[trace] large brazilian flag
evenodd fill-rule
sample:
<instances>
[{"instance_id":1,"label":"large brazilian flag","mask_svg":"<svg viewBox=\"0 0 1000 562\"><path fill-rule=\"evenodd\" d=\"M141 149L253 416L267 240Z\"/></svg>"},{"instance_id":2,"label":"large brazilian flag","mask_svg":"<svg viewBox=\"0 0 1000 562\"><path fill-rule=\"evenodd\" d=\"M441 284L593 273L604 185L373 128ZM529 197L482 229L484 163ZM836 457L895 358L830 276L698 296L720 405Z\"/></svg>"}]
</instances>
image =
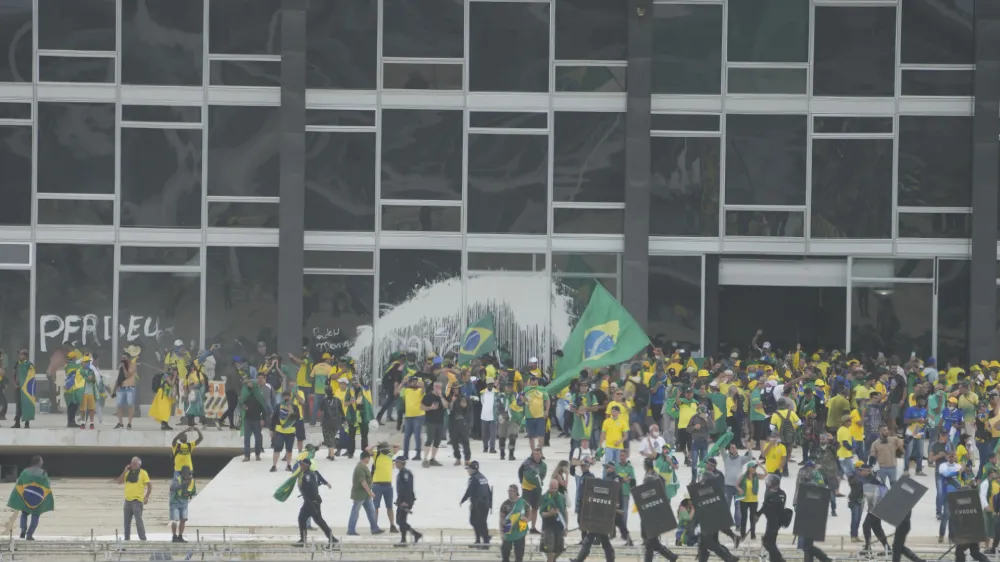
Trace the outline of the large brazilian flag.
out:
<instances>
[{"instance_id":1,"label":"large brazilian flag","mask_svg":"<svg viewBox=\"0 0 1000 562\"><path fill-rule=\"evenodd\" d=\"M54 510L54 497L51 491L48 477L41 469L26 469L20 474L16 484L10 495L7 506L15 511L38 515Z\"/></svg>"},{"instance_id":2,"label":"large brazilian flag","mask_svg":"<svg viewBox=\"0 0 1000 562\"><path fill-rule=\"evenodd\" d=\"M16 366L18 375L18 379L21 383L19 391L19 399L21 403L21 420L27 422L35 419L36 409L37 404L36 399L36 386L35 369L33 365L30 361L19 361Z\"/></svg>"},{"instance_id":3,"label":"large brazilian flag","mask_svg":"<svg viewBox=\"0 0 1000 562\"><path fill-rule=\"evenodd\" d=\"M466 365L476 358L495 351L497 347L495 321L493 314L489 313L472 324L465 332L459 352L459 364Z\"/></svg>"}]
</instances>

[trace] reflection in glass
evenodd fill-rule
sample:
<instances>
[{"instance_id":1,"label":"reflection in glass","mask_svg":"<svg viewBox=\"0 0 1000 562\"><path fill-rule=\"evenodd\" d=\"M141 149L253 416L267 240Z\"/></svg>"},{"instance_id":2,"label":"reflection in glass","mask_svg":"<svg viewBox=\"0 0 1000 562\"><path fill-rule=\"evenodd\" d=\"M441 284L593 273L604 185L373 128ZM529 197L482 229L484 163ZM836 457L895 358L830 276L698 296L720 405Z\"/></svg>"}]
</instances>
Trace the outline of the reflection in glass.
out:
<instances>
[{"instance_id":1,"label":"reflection in glass","mask_svg":"<svg viewBox=\"0 0 1000 562\"><path fill-rule=\"evenodd\" d=\"M0 206L0 225L31 225L31 211L32 189L31 185L32 171L32 126L0 126L0 169L3 173L0 177L0 190L4 195L4 204Z\"/></svg>"},{"instance_id":2,"label":"reflection in glass","mask_svg":"<svg viewBox=\"0 0 1000 562\"><path fill-rule=\"evenodd\" d=\"M116 51L116 0L38 0L38 49L97 51Z\"/></svg>"},{"instance_id":3,"label":"reflection in glass","mask_svg":"<svg viewBox=\"0 0 1000 562\"><path fill-rule=\"evenodd\" d=\"M0 8L0 45L4 46L0 52L3 56L0 60L0 82L31 82L33 78L33 62L34 58L33 43L33 15L32 0L6 0Z\"/></svg>"},{"instance_id":4,"label":"reflection in glass","mask_svg":"<svg viewBox=\"0 0 1000 562\"><path fill-rule=\"evenodd\" d=\"M734 349L745 349L748 339L760 328L772 346L782 356L788 351L794 350L799 342L805 350L828 349L844 349L847 326L846 310L848 294L844 287L723 286L719 286L719 348L708 352L718 351L727 355ZM777 307L789 313L778 314L774 312Z\"/></svg>"},{"instance_id":5,"label":"reflection in glass","mask_svg":"<svg viewBox=\"0 0 1000 562\"><path fill-rule=\"evenodd\" d=\"M898 220L898 237L903 238L967 239L971 237L972 214L962 213L900 213Z\"/></svg>"},{"instance_id":6,"label":"reflection in glass","mask_svg":"<svg viewBox=\"0 0 1000 562\"><path fill-rule=\"evenodd\" d=\"M383 10L383 57L440 58L462 58L464 54L464 8L462 0L384 0Z\"/></svg>"},{"instance_id":7,"label":"reflection in glass","mask_svg":"<svg viewBox=\"0 0 1000 562\"><path fill-rule=\"evenodd\" d=\"M482 135L470 134L468 141L468 232L477 233L522 234L545 234L547 230L547 215L548 135Z\"/></svg>"},{"instance_id":8,"label":"reflection in glass","mask_svg":"<svg viewBox=\"0 0 1000 562\"><path fill-rule=\"evenodd\" d=\"M512 274L499 272L469 275L466 285L467 291L465 317L470 323L489 314L493 314L500 357L511 360L518 369L527 364L531 357L543 357L548 341L549 322L546 318L552 287L547 275L543 272ZM557 338L562 340L567 338L570 330L569 316L555 309L550 323ZM543 364L549 363L543 358Z\"/></svg>"},{"instance_id":9,"label":"reflection in glass","mask_svg":"<svg viewBox=\"0 0 1000 562\"><path fill-rule=\"evenodd\" d=\"M895 284L887 282L872 284L854 283L852 292L851 337L851 352L874 357L881 351L888 357L892 356L907 357L914 351L919 358L931 356L933 286L929 284Z\"/></svg>"},{"instance_id":10,"label":"reflection in glass","mask_svg":"<svg viewBox=\"0 0 1000 562\"><path fill-rule=\"evenodd\" d=\"M819 238L846 238L885 239L891 237L892 211L892 161L893 139L818 139L813 140L812 198L811 203L811 236Z\"/></svg>"},{"instance_id":11,"label":"reflection in glass","mask_svg":"<svg viewBox=\"0 0 1000 562\"><path fill-rule=\"evenodd\" d=\"M38 193L83 193L114 194L115 160L115 105L111 103L81 103L39 102L37 106L38 148Z\"/></svg>"},{"instance_id":12,"label":"reflection in glass","mask_svg":"<svg viewBox=\"0 0 1000 562\"><path fill-rule=\"evenodd\" d=\"M653 94L721 94L722 42L722 6L699 4L654 4L653 9Z\"/></svg>"},{"instance_id":13,"label":"reflection in glass","mask_svg":"<svg viewBox=\"0 0 1000 562\"><path fill-rule=\"evenodd\" d=\"M173 349L173 342L178 339L183 340L193 356L197 354L200 337L200 273L154 273L121 271L119 275L119 323L118 343L120 351L131 345L139 345L143 350L142 362L157 364L154 353L159 353L159 357L163 357L167 351Z\"/></svg>"},{"instance_id":14,"label":"reflection in glass","mask_svg":"<svg viewBox=\"0 0 1000 562\"><path fill-rule=\"evenodd\" d=\"M381 226L384 231L432 232L459 232L461 228L461 207L410 206L384 205L381 211Z\"/></svg>"},{"instance_id":15,"label":"reflection in glass","mask_svg":"<svg viewBox=\"0 0 1000 562\"><path fill-rule=\"evenodd\" d=\"M10 244L0 244L0 264L11 265L31 265L31 248L30 244L22 243L12 243Z\"/></svg>"},{"instance_id":16,"label":"reflection in glass","mask_svg":"<svg viewBox=\"0 0 1000 562\"><path fill-rule=\"evenodd\" d=\"M775 237L785 237L800 238L804 237L804 213L800 212L772 211L726 211L726 236Z\"/></svg>"},{"instance_id":17,"label":"reflection in glass","mask_svg":"<svg viewBox=\"0 0 1000 562\"><path fill-rule=\"evenodd\" d=\"M374 277L370 275L305 275L303 293L303 334L314 353L329 353L335 357L347 355L355 359L359 372L366 376L372 371L370 354L359 356L353 350L362 334L370 336L373 324Z\"/></svg>"},{"instance_id":18,"label":"reflection in glass","mask_svg":"<svg viewBox=\"0 0 1000 562\"><path fill-rule=\"evenodd\" d=\"M549 3L500 2L470 3L469 58L469 86L471 91L488 91L547 92L549 88Z\"/></svg>"},{"instance_id":19,"label":"reflection in glass","mask_svg":"<svg viewBox=\"0 0 1000 562\"><path fill-rule=\"evenodd\" d=\"M728 72L727 89L729 93L740 94L805 94L807 90L807 69L769 69L747 68L730 68Z\"/></svg>"},{"instance_id":20,"label":"reflection in glass","mask_svg":"<svg viewBox=\"0 0 1000 562\"><path fill-rule=\"evenodd\" d=\"M809 3L798 0L743 0L730 3L728 15L728 60L732 62L808 62Z\"/></svg>"},{"instance_id":21,"label":"reflection in glass","mask_svg":"<svg viewBox=\"0 0 1000 562\"><path fill-rule=\"evenodd\" d=\"M11 370L17 360L16 353L20 349L29 347L30 327L30 270L0 270L0 284L4 289L0 294L0 349L5 354L4 366L9 376L7 387L6 398L12 402L17 388L12 382ZM45 372L39 366L38 373Z\"/></svg>"},{"instance_id":22,"label":"reflection in glass","mask_svg":"<svg viewBox=\"0 0 1000 562\"><path fill-rule=\"evenodd\" d=\"M200 249L196 247L160 247L121 246L120 263L124 265L164 265L187 266L198 266L200 262Z\"/></svg>"},{"instance_id":23,"label":"reflection in glass","mask_svg":"<svg viewBox=\"0 0 1000 562\"><path fill-rule=\"evenodd\" d=\"M935 0L912 0L902 4L901 64L974 64L974 25L973 2L958 0L945 1Z\"/></svg>"},{"instance_id":24,"label":"reflection in glass","mask_svg":"<svg viewBox=\"0 0 1000 562\"><path fill-rule=\"evenodd\" d=\"M941 70L902 70L901 95L924 96L970 96L974 94L973 89L974 71L968 70L945 71Z\"/></svg>"},{"instance_id":25,"label":"reflection in glass","mask_svg":"<svg viewBox=\"0 0 1000 562\"><path fill-rule=\"evenodd\" d=\"M114 201L110 200L89 201L69 200L39 199L37 203L38 219L38 224L61 225L113 226L114 216Z\"/></svg>"},{"instance_id":26,"label":"reflection in glass","mask_svg":"<svg viewBox=\"0 0 1000 562\"><path fill-rule=\"evenodd\" d=\"M209 201L208 206L208 227L240 228L279 228L279 205L275 203L237 202L221 202Z\"/></svg>"},{"instance_id":27,"label":"reflection in glass","mask_svg":"<svg viewBox=\"0 0 1000 562\"><path fill-rule=\"evenodd\" d=\"M619 113L572 112L556 112L554 119L554 201L594 202L624 202L625 156L625 114Z\"/></svg>"},{"instance_id":28,"label":"reflection in glass","mask_svg":"<svg viewBox=\"0 0 1000 562\"><path fill-rule=\"evenodd\" d=\"M971 205L972 135L972 118L965 116L900 116L899 121L899 167L898 176L899 186L898 205L905 206L967 207Z\"/></svg>"},{"instance_id":29,"label":"reflection in glass","mask_svg":"<svg viewBox=\"0 0 1000 562\"><path fill-rule=\"evenodd\" d=\"M31 120L31 102L0 102L0 119L18 119Z\"/></svg>"},{"instance_id":30,"label":"reflection in glass","mask_svg":"<svg viewBox=\"0 0 1000 562\"><path fill-rule=\"evenodd\" d=\"M143 129L123 127L121 131L121 226L150 227L201 228L202 176L202 130Z\"/></svg>"},{"instance_id":31,"label":"reflection in glass","mask_svg":"<svg viewBox=\"0 0 1000 562\"><path fill-rule=\"evenodd\" d=\"M653 114L651 117L651 130L674 131L720 131L720 115L716 114L712 115L706 114Z\"/></svg>"},{"instance_id":32,"label":"reflection in glass","mask_svg":"<svg viewBox=\"0 0 1000 562\"><path fill-rule=\"evenodd\" d=\"M719 236L720 138L653 137L651 141L651 166L650 234L656 236Z\"/></svg>"},{"instance_id":33,"label":"reflection in glass","mask_svg":"<svg viewBox=\"0 0 1000 562\"><path fill-rule=\"evenodd\" d=\"M373 232L375 226L376 134L370 133L306 132L305 197L305 229L315 231L358 231Z\"/></svg>"},{"instance_id":34,"label":"reflection in glass","mask_svg":"<svg viewBox=\"0 0 1000 562\"><path fill-rule=\"evenodd\" d=\"M805 205L806 175L806 140L807 117L803 115L751 115L727 114L726 204L793 205Z\"/></svg>"},{"instance_id":35,"label":"reflection in glass","mask_svg":"<svg viewBox=\"0 0 1000 562\"><path fill-rule=\"evenodd\" d=\"M815 10L816 33L814 51L813 96L894 96L896 15L894 7L836 7L818 6Z\"/></svg>"},{"instance_id":36,"label":"reflection in glass","mask_svg":"<svg viewBox=\"0 0 1000 562\"><path fill-rule=\"evenodd\" d=\"M848 117L826 116L814 116L814 133L893 133L893 117Z\"/></svg>"},{"instance_id":37,"label":"reflection in glass","mask_svg":"<svg viewBox=\"0 0 1000 562\"><path fill-rule=\"evenodd\" d=\"M307 22L306 84L308 88L354 89L371 90L376 89L377 61L377 33L378 3L367 0L338 0L334 1L316 1L308 3Z\"/></svg>"},{"instance_id":38,"label":"reflection in glass","mask_svg":"<svg viewBox=\"0 0 1000 562\"><path fill-rule=\"evenodd\" d=\"M463 64L395 63L385 63L383 69L383 87L387 89L434 90L462 90Z\"/></svg>"},{"instance_id":39,"label":"reflection in glass","mask_svg":"<svg viewBox=\"0 0 1000 562\"><path fill-rule=\"evenodd\" d=\"M557 208L553 210L553 225L554 233L561 234L622 234L624 227L624 209L573 209Z\"/></svg>"},{"instance_id":40,"label":"reflection in glass","mask_svg":"<svg viewBox=\"0 0 1000 562\"><path fill-rule=\"evenodd\" d=\"M147 105L122 105L122 121L145 122L170 122L193 123L201 123L202 119L201 112L201 106L169 106Z\"/></svg>"},{"instance_id":41,"label":"reflection in glass","mask_svg":"<svg viewBox=\"0 0 1000 562\"><path fill-rule=\"evenodd\" d=\"M555 56L556 60L625 60L628 28L628 10L626 5L602 0L556 0L556 33Z\"/></svg>"},{"instance_id":42,"label":"reflection in glass","mask_svg":"<svg viewBox=\"0 0 1000 562\"><path fill-rule=\"evenodd\" d=\"M672 342L677 342L678 346L686 350L700 350L701 342L702 260L700 256L649 256L649 284L648 326L647 331L654 346L666 349L671 347Z\"/></svg>"},{"instance_id":43,"label":"reflection in glass","mask_svg":"<svg viewBox=\"0 0 1000 562\"><path fill-rule=\"evenodd\" d=\"M494 112L486 111L474 111L470 113L470 127L501 128L509 128L546 129L548 126L548 114L542 113L506 112L498 111Z\"/></svg>"},{"instance_id":44,"label":"reflection in glass","mask_svg":"<svg viewBox=\"0 0 1000 562\"><path fill-rule=\"evenodd\" d=\"M940 259L938 263L938 277L937 354L944 361L958 360L954 364L963 364L968 357L968 347L970 303L969 290L971 274L971 262L967 260Z\"/></svg>"},{"instance_id":45,"label":"reflection in glass","mask_svg":"<svg viewBox=\"0 0 1000 562\"><path fill-rule=\"evenodd\" d=\"M228 359L235 355L246 356L255 352L256 342L264 341L270 350L274 350L276 345L278 262L278 249L258 247L213 247L207 247L206 310L206 344L220 343L223 347L217 358L227 358L218 363L217 372L223 372L232 364Z\"/></svg>"},{"instance_id":46,"label":"reflection in glass","mask_svg":"<svg viewBox=\"0 0 1000 562\"><path fill-rule=\"evenodd\" d=\"M385 109L382 114L381 198L390 199L461 200L462 192L463 116L461 111L440 110Z\"/></svg>"},{"instance_id":47,"label":"reflection in glass","mask_svg":"<svg viewBox=\"0 0 1000 562\"><path fill-rule=\"evenodd\" d=\"M578 254L567 254L553 253L553 269L554 273L575 274L600 274L604 273L617 275L619 271L619 263L620 256L616 254L600 254L596 253Z\"/></svg>"},{"instance_id":48,"label":"reflection in glass","mask_svg":"<svg viewBox=\"0 0 1000 562\"><path fill-rule=\"evenodd\" d=\"M203 0L122 0L122 39L121 55L123 84L187 86L202 86L203 38Z\"/></svg>"},{"instance_id":49,"label":"reflection in glass","mask_svg":"<svg viewBox=\"0 0 1000 562\"><path fill-rule=\"evenodd\" d=\"M553 298L553 349L561 348L565 341L557 339L555 319L565 315L566 320L561 322L569 325L571 331L584 312L597 283L599 283L613 296L618 297L618 277L553 277L556 292Z\"/></svg>"},{"instance_id":50,"label":"reflection in glass","mask_svg":"<svg viewBox=\"0 0 1000 562\"><path fill-rule=\"evenodd\" d=\"M309 269L339 269L374 270L374 254L370 251L340 251L306 250L304 256L304 268Z\"/></svg>"},{"instance_id":51,"label":"reflection in glass","mask_svg":"<svg viewBox=\"0 0 1000 562\"><path fill-rule=\"evenodd\" d=\"M280 118L279 107L240 106L214 106L209 106L209 119L208 194L224 196L279 196L280 138L278 131Z\"/></svg>"},{"instance_id":52,"label":"reflection in glass","mask_svg":"<svg viewBox=\"0 0 1000 562\"><path fill-rule=\"evenodd\" d=\"M280 19L281 0L255 0L251 3L244 0L210 0L209 5L210 12L209 33L209 52L217 54L244 54L281 55L280 34L281 30Z\"/></svg>"},{"instance_id":53,"label":"reflection in glass","mask_svg":"<svg viewBox=\"0 0 1000 562\"><path fill-rule=\"evenodd\" d=\"M468 271L534 271L534 254L507 253L495 253L469 252L467 257L468 267Z\"/></svg>"},{"instance_id":54,"label":"reflection in glass","mask_svg":"<svg viewBox=\"0 0 1000 562\"><path fill-rule=\"evenodd\" d=\"M332 110L320 109L306 109L306 125L333 126L341 126L360 127L364 126L375 127L375 111L361 110L344 110L336 109Z\"/></svg>"},{"instance_id":55,"label":"reflection in glass","mask_svg":"<svg viewBox=\"0 0 1000 562\"><path fill-rule=\"evenodd\" d=\"M107 58L61 57L55 56L39 56L39 82L78 83L115 83L115 58Z\"/></svg>"},{"instance_id":56,"label":"reflection in glass","mask_svg":"<svg viewBox=\"0 0 1000 562\"><path fill-rule=\"evenodd\" d=\"M210 85L246 87L280 87L280 61L235 61L213 60L210 64Z\"/></svg>"},{"instance_id":57,"label":"reflection in glass","mask_svg":"<svg viewBox=\"0 0 1000 562\"><path fill-rule=\"evenodd\" d=\"M934 276L934 259L885 259L855 258L852 263L851 275L855 278L864 278L887 279L895 278L932 280Z\"/></svg>"},{"instance_id":58,"label":"reflection in glass","mask_svg":"<svg viewBox=\"0 0 1000 562\"><path fill-rule=\"evenodd\" d=\"M626 67L586 66L556 66L555 90L561 92L598 92L609 93L624 92L626 88Z\"/></svg>"}]
</instances>

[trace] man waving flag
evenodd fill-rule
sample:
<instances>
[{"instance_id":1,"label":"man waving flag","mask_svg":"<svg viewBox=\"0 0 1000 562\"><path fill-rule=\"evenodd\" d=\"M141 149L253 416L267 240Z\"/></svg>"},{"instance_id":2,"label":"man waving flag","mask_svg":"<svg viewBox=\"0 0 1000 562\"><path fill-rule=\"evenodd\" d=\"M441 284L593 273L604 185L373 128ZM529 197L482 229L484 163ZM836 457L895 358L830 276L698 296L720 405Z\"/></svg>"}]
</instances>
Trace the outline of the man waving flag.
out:
<instances>
[{"instance_id":1,"label":"man waving flag","mask_svg":"<svg viewBox=\"0 0 1000 562\"><path fill-rule=\"evenodd\" d=\"M461 346L459 350L459 364L467 365L475 358L492 352L497 349L495 322L493 314L489 313L468 327L463 337Z\"/></svg>"}]
</instances>

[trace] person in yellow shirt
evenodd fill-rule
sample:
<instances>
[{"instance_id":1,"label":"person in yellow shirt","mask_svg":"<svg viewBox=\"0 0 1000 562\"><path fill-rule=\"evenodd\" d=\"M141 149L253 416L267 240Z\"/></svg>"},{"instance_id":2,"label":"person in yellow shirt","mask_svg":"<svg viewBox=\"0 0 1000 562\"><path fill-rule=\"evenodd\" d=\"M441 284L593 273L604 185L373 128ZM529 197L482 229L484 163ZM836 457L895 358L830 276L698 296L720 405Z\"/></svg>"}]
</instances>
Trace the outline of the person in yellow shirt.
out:
<instances>
[{"instance_id":1,"label":"person in yellow shirt","mask_svg":"<svg viewBox=\"0 0 1000 562\"><path fill-rule=\"evenodd\" d=\"M837 429L836 436L838 445L837 452L837 457L845 477L852 475L854 470L854 440L851 428L852 423L850 414L846 414L841 417L841 426Z\"/></svg>"},{"instance_id":2,"label":"person in yellow shirt","mask_svg":"<svg viewBox=\"0 0 1000 562\"><path fill-rule=\"evenodd\" d=\"M772 434L768 443L763 447L762 455L767 473L781 476L787 468L787 448L780 442L777 434Z\"/></svg>"},{"instance_id":3,"label":"person in yellow shirt","mask_svg":"<svg viewBox=\"0 0 1000 562\"><path fill-rule=\"evenodd\" d=\"M176 367L178 374L178 380L182 383L187 382L188 366L192 360L189 352L185 350L183 341L179 339L174 341L174 349L167 353L164 360L164 366L165 370L169 371L171 367Z\"/></svg>"},{"instance_id":4,"label":"person in yellow shirt","mask_svg":"<svg viewBox=\"0 0 1000 562\"><path fill-rule=\"evenodd\" d=\"M283 449L285 453L286 471L292 472L291 462L292 452L295 442L297 421L302 413L293 400L291 392L285 390L281 396L281 404L275 409L270 422L271 434L273 445L273 462L270 472L277 472L276 466Z\"/></svg>"},{"instance_id":5,"label":"person in yellow shirt","mask_svg":"<svg viewBox=\"0 0 1000 562\"><path fill-rule=\"evenodd\" d=\"M528 386L524 393L524 401L526 405L526 414L525 427L531 450L540 449L544 446L546 425L550 403L548 395L538 384L539 380L537 377L531 377L528 382Z\"/></svg>"},{"instance_id":6,"label":"person in yellow shirt","mask_svg":"<svg viewBox=\"0 0 1000 562\"><path fill-rule=\"evenodd\" d=\"M295 357L292 353L288 353L288 357L291 362L298 367L296 378L296 387L304 390L312 387L310 377L314 364L308 346L303 346L302 357ZM324 357L329 354L324 354Z\"/></svg>"},{"instance_id":7,"label":"person in yellow shirt","mask_svg":"<svg viewBox=\"0 0 1000 562\"><path fill-rule=\"evenodd\" d=\"M124 485L124 537L126 541L130 540L132 520L134 519L139 540L146 541L146 536L143 518L143 508L147 504L152 491L152 485L147 471L141 468L141 458L133 457L131 461L117 478L116 482Z\"/></svg>"},{"instance_id":8,"label":"person in yellow shirt","mask_svg":"<svg viewBox=\"0 0 1000 562\"><path fill-rule=\"evenodd\" d=\"M190 427L180 432L173 440L171 446L171 451L173 458L173 463L174 477L179 476L181 469L186 467L194 473L192 454L196 446L200 445L203 440L203 436L200 430L195 427ZM194 431L197 435L196 441L192 442L188 440L187 433Z\"/></svg>"},{"instance_id":9,"label":"person in yellow shirt","mask_svg":"<svg viewBox=\"0 0 1000 562\"><path fill-rule=\"evenodd\" d=\"M400 448L398 445L389 446L385 441L369 446L366 450L372 458L372 481L371 490L374 494L375 520L378 520L380 506L384 504L390 524L390 532L397 533L393 505L393 462L392 458Z\"/></svg>"},{"instance_id":10,"label":"person in yellow shirt","mask_svg":"<svg viewBox=\"0 0 1000 562\"><path fill-rule=\"evenodd\" d=\"M687 430L691 420L698 412L698 404L693 395L693 390L689 387L684 390L682 395L678 400L677 443L677 450L684 453L689 461L691 453L691 433Z\"/></svg>"},{"instance_id":11,"label":"person in yellow shirt","mask_svg":"<svg viewBox=\"0 0 1000 562\"><path fill-rule=\"evenodd\" d=\"M604 461L609 462L616 463L620 462L622 452L628 431L628 424L626 418L622 417L620 407L614 405L609 407L610 417L604 420L601 431L600 441L605 449L605 454Z\"/></svg>"},{"instance_id":12,"label":"person in yellow shirt","mask_svg":"<svg viewBox=\"0 0 1000 562\"><path fill-rule=\"evenodd\" d=\"M409 446L412 437L414 441L414 445L418 455L412 460L420 460L421 441L422 431L425 419L425 413L421 406L425 393L422 378L414 376L408 379L406 386L400 389L404 404L404 426L403 453L405 458L409 458Z\"/></svg>"},{"instance_id":13,"label":"person in yellow shirt","mask_svg":"<svg viewBox=\"0 0 1000 562\"><path fill-rule=\"evenodd\" d=\"M332 364L332 356L328 353L324 353L320 362L315 364L308 376L309 384L297 388L305 394L307 407L308 419L311 426L315 426L320 419L323 411L327 387L332 379L334 368Z\"/></svg>"}]
</instances>

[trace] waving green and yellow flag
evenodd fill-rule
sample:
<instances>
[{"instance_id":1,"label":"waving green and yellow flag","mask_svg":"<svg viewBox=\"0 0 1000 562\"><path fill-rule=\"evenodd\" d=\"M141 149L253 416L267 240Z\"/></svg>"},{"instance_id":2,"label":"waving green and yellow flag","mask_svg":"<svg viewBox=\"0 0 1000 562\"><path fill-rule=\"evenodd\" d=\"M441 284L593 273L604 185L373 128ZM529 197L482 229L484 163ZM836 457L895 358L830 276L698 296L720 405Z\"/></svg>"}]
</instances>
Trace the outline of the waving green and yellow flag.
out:
<instances>
[{"instance_id":1,"label":"waving green and yellow flag","mask_svg":"<svg viewBox=\"0 0 1000 562\"><path fill-rule=\"evenodd\" d=\"M19 476L16 484L10 495L7 506L15 511L38 515L54 510L54 497L51 491L48 476L40 468L29 468L22 471Z\"/></svg>"},{"instance_id":2,"label":"waving green and yellow flag","mask_svg":"<svg viewBox=\"0 0 1000 562\"><path fill-rule=\"evenodd\" d=\"M463 337L461 346L459 350L459 364L466 365L476 358L492 352L497 349L495 321L492 313L487 314L468 327Z\"/></svg>"},{"instance_id":3,"label":"waving green and yellow flag","mask_svg":"<svg viewBox=\"0 0 1000 562\"><path fill-rule=\"evenodd\" d=\"M16 365L18 379L21 383L19 397L22 409L21 420L27 422L35 419L36 407L37 403L36 396L36 373L33 364L29 361L19 361Z\"/></svg>"}]
</instances>

